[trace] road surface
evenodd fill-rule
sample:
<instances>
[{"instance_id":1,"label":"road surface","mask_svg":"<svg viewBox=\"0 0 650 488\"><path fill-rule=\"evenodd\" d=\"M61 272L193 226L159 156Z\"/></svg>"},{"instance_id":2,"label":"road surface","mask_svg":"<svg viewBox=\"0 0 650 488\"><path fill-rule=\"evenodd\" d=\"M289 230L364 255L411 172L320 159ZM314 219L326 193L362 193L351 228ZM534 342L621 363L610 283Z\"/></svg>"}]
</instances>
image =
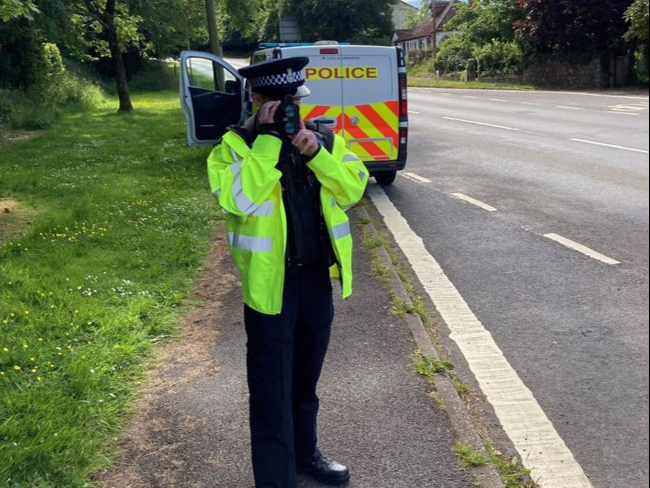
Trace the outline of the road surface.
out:
<instances>
[{"instance_id":1,"label":"road surface","mask_svg":"<svg viewBox=\"0 0 650 488\"><path fill-rule=\"evenodd\" d=\"M648 97L643 95L582 94L542 92L462 91L431 89L411 89L409 159L407 168L385 192L427 251L437 262L538 403L595 488L640 488L648 486ZM497 405L497 412L517 405L518 391L510 392L509 406ZM589 486L575 481L561 488Z\"/></svg>"}]
</instances>

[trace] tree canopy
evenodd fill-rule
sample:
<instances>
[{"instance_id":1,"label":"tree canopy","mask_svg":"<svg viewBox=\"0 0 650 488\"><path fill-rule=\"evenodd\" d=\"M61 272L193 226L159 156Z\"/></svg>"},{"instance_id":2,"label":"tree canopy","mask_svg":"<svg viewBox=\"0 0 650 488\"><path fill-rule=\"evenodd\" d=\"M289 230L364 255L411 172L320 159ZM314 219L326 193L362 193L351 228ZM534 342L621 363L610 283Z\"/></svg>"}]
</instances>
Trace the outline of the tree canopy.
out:
<instances>
[{"instance_id":1,"label":"tree canopy","mask_svg":"<svg viewBox=\"0 0 650 488\"><path fill-rule=\"evenodd\" d=\"M24 17L32 19L34 14L38 13L38 9L32 0L0 0L0 20L4 22Z\"/></svg>"},{"instance_id":2,"label":"tree canopy","mask_svg":"<svg viewBox=\"0 0 650 488\"><path fill-rule=\"evenodd\" d=\"M517 29L520 34L539 54L572 54L576 53L593 54L619 50L625 46L624 35L628 29L624 15L634 0L519 0L525 12L525 18L518 22Z\"/></svg>"},{"instance_id":3,"label":"tree canopy","mask_svg":"<svg viewBox=\"0 0 650 488\"><path fill-rule=\"evenodd\" d=\"M649 0L635 0L625 13L625 18L629 25L629 29L627 35L628 39L634 42L639 42L647 46L649 43L650 16L649 11Z\"/></svg>"},{"instance_id":4,"label":"tree canopy","mask_svg":"<svg viewBox=\"0 0 650 488\"><path fill-rule=\"evenodd\" d=\"M282 11L294 13L299 19L304 41L330 40L347 41L362 43L389 43L393 31L392 14L395 0L285 0Z\"/></svg>"},{"instance_id":5,"label":"tree canopy","mask_svg":"<svg viewBox=\"0 0 650 488\"><path fill-rule=\"evenodd\" d=\"M435 64L437 69L442 72L451 72L464 70L469 58L475 58L483 74L512 74L520 72L523 56L523 52L520 42L516 39L515 24L523 18L523 11L517 0L476 0L470 4L459 3L457 15L446 25L445 30L458 32L442 43Z\"/></svg>"}]
</instances>

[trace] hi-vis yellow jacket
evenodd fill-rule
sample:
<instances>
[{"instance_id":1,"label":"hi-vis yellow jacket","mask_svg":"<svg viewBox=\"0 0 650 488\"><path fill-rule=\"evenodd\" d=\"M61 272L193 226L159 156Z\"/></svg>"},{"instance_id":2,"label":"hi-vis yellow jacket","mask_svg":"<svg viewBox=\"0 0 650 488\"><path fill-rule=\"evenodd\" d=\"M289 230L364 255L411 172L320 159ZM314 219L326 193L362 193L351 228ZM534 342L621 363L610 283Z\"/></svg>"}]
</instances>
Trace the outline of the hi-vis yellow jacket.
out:
<instances>
[{"instance_id":1,"label":"hi-vis yellow jacket","mask_svg":"<svg viewBox=\"0 0 650 488\"><path fill-rule=\"evenodd\" d=\"M285 273L285 258L287 235L287 222L280 181L282 174L276 167L280 156L282 141L273 135L258 135L251 149L236 132L228 131L219 145L214 148L208 159L208 174L212 192L225 213L229 247L241 274L243 300L246 305L261 313L272 315L281 313ZM360 201L367 185L369 173L362 161L346 147L344 139L336 135L331 155L324 146L308 164L321 184L320 196L323 213L337 261L330 271L331 277L341 279L343 299L352 294L352 258L353 246L349 220L345 211Z\"/></svg>"}]
</instances>

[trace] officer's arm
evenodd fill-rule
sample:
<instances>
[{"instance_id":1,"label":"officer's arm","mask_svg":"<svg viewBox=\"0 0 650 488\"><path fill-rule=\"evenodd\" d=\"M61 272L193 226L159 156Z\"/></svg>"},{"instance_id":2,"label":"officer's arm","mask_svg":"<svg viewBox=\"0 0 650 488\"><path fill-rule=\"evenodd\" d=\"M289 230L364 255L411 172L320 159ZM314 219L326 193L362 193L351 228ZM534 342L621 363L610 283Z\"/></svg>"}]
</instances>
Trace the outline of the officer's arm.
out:
<instances>
[{"instance_id":1,"label":"officer's arm","mask_svg":"<svg viewBox=\"0 0 650 488\"><path fill-rule=\"evenodd\" d=\"M212 192L222 208L226 211L243 219L266 211L269 207L268 200L281 177L281 172L275 168L279 158L282 142L279 138L269 135L260 135L256 139L248 156L243 159L224 141L213 149L208 159L208 176Z\"/></svg>"},{"instance_id":2,"label":"officer's arm","mask_svg":"<svg viewBox=\"0 0 650 488\"><path fill-rule=\"evenodd\" d=\"M333 152L336 154L337 145L342 145L342 155L340 159L334 157L323 146L308 164L322 185L332 192L339 206L348 208L358 203L362 198L369 179L369 173L363 162L351 151L345 147L345 142L340 136L336 136Z\"/></svg>"}]
</instances>

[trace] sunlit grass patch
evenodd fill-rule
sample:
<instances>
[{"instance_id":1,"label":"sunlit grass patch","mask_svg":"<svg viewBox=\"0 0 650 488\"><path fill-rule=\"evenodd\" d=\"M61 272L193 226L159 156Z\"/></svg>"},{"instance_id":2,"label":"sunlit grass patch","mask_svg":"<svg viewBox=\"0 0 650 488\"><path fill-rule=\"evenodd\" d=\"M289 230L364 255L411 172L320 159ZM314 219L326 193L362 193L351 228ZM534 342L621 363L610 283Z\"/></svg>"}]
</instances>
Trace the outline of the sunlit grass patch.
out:
<instances>
[{"instance_id":1,"label":"sunlit grass patch","mask_svg":"<svg viewBox=\"0 0 650 488\"><path fill-rule=\"evenodd\" d=\"M106 463L107 441L114 434L134 394L133 385L154 342L173 333L179 318L187 306L195 274L206 257L216 222L221 218L210 194L204 165L209 151L187 149L177 92L159 92L134 96L135 114L115 116L112 105L85 115L68 117L37 139L0 149L0 196L36 209L32 224L0 242L0 481L0 485L11 479L9 486L87 487L87 475Z\"/></svg>"},{"instance_id":2,"label":"sunlit grass patch","mask_svg":"<svg viewBox=\"0 0 650 488\"><path fill-rule=\"evenodd\" d=\"M36 209L30 208L14 199L10 198L2 198L0 195L0 243L9 239L21 233L26 231L33 222L38 214Z\"/></svg>"}]
</instances>

